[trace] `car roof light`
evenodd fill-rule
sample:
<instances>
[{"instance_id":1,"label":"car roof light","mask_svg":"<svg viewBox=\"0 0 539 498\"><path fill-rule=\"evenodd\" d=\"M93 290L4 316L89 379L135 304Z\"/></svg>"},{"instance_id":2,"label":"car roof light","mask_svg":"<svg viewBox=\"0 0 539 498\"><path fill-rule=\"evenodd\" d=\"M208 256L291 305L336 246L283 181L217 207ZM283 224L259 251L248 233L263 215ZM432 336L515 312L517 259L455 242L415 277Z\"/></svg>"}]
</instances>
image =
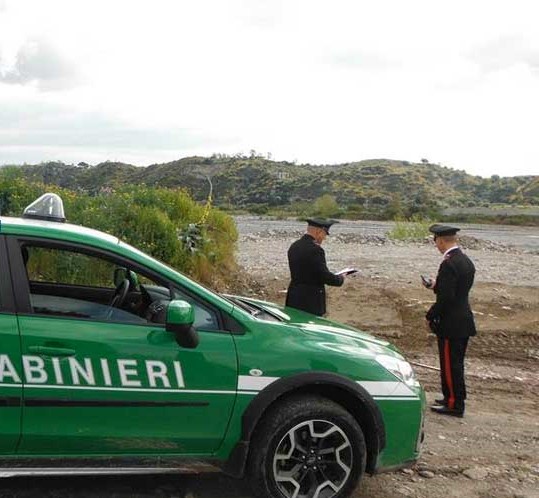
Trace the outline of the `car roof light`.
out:
<instances>
[{"instance_id":1,"label":"car roof light","mask_svg":"<svg viewBox=\"0 0 539 498\"><path fill-rule=\"evenodd\" d=\"M63 202L57 194L51 193L45 193L26 207L23 213L23 218L27 218L45 220L59 222L65 222L66 220L64 212Z\"/></svg>"}]
</instances>

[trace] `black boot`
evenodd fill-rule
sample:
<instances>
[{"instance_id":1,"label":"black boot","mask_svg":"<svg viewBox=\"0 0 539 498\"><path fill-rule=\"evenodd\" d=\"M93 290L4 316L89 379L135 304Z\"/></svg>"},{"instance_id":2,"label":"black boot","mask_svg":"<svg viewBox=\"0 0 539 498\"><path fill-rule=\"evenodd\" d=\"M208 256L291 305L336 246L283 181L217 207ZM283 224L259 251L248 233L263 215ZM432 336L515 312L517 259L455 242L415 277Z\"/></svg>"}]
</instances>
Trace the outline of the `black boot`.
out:
<instances>
[{"instance_id":1,"label":"black boot","mask_svg":"<svg viewBox=\"0 0 539 498\"><path fill-rule=\"evenodd\" d=\"M464 414L464 408L460 409L456 408L451 409L446 406L433 406L432 405L431 410L432 411L439 414L452 416L462 418Z\"/></svg>"}]
</instances>

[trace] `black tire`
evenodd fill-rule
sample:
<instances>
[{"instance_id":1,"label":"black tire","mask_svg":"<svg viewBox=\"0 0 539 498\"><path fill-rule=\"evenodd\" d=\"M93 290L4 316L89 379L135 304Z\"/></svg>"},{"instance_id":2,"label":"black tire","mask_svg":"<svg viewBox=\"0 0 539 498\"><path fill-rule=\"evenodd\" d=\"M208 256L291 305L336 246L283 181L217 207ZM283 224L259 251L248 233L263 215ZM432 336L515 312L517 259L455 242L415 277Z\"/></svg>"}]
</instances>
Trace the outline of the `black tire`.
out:
<instances>
[{"instance_id":1,"label":"black tire","mask_svg":"<svg viewBox=\"0 0 539 498\"><path fill-rule=\"evenodd\" d=\"M362 430L353 416L340 405L326 398L310 395L300 395L280 402L266 414L257 429L251 442L247 471L251 486L255 495L260 498L292 498L298 487L297 498L345 498L355 489L365 470L366 460L366 447Z\"/></svg>"}]
</instances>

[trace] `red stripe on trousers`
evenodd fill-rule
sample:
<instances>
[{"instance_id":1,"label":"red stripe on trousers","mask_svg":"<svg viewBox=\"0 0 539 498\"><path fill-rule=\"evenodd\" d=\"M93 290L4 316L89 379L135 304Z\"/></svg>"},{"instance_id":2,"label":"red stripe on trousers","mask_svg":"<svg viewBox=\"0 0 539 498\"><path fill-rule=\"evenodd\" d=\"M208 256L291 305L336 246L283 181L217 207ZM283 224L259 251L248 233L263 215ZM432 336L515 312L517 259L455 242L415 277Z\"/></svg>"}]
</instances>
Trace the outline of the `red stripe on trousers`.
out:
<instances>
[{"instance_id":1,"label":"red stripe on trousers","mask_svg":"<svg viewBox=\"0 0 539 498\"><path fill-rule=\"evenodd\" d=\"M455 396L453 386L452 375L451 370L450 347L449 340L445 338L444 343L444 358L445 372L446 382L449 390L448 409L454 409L455 401Z\"/></svg>"}]
</instances>

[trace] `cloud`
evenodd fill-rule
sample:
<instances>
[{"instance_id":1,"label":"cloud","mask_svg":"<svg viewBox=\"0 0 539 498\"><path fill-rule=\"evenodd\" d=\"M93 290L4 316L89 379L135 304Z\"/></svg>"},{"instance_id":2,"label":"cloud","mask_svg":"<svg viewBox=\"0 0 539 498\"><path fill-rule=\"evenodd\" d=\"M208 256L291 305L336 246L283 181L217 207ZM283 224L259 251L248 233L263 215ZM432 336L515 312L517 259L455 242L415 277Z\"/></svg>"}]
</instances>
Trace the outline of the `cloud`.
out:
<instances>
[{"instance_id":1,"label":"cloud","mask_svg":"<svg viewBox=\"0 0 539 498\"><path fill-rule=\"evenodd\" d=\"M213 140L194 129L155 129L133 128L116 123L103 123L98 120L94 122L89 119L81 122L77 126L69 128L63 123L61 127L49 129L26 130L24 134L16 133L0 133L0 148L4 146L22 146L33 147L37 146L78 147L107 150L113 149L118 150L124 149L129 150L181 150L187 148L194 148L211 143L217 146L220 141Z\"/></svg>"},{"instance_id":2,"label":"cloud","mask_svg":"<svg viewBox=\"0 0 539 498\"><path fill-rule=\"evenodd\" d=\"M272 152L275 157L320 163L358 160L367 157L427 158L460 167L470 164L483 174L514 172L516 166L534 171L539 157L533 136L539 122L539 96L536 76L539 71L539 35L536 28L536 0L490 3L487 17L482 3L458 0L449 7L425 0L374 2L339 0L333 3L308 0L203 0L192 2L136 0L132 1L0 0L0 103L0 162L56 159L91 162L113 159L136 163L175 159L185 154L258 150Z\"/></svg>"},{"instance_id":3,"label":"cloud","mask_svg":"<svg viewBox=\"0 0 539 498\"><path fill-rule=\"evenodd\" d=\"M169 127L159 126L137 126L100 112L74 111L70 106L51 102L44 102L37 98L34 102L22 99L0 99L0 164L60 160L68 162L118 160L138 164L172 160L186 155L201 154L210 146L216 152L234 149L235 137L224 137L206 129L176 126Z\"/></svg>"},{"instance_id":4,"label":"cloud","mask_svg":"<svg viewBox=\"0 0 539 498\"><path fill-rule=\"evenodd\" d=\"M268 29L275 28L282 20L283 0L274 0L270 1L264 0L242 0L239 4L241 15L243 18L245 25L254 28Z\"/></svg>"},{"instance_id":5,"label":"cloud","mask_svg":"<svg viewBox=\"0 0 539 498\"><path fill-rule=\"evenodd\" d=\"M343 51L330 56L328 59L330 63L346 68L355 69L380 70L387 70L398 65L397 62L387 57L371 52L356 50L358 51Z\"/></svg>"},{"instance_id":6,"label":"cloud","mask_svg":"<svg viewBox=\"0 0 539 498\"><path fill-rule=\"evenodd\" d=\"M48 91L63 90L75 87L79 82L79 73L73 63L66 58L51 44L43 39L34 39L26 42L18 51L14 65L0 73L0 82L23 85L35 83L39 89Z\"/></svg>"},{"instance_id":7,"label":"cloud","mask_svg":"<svg viewBox=\"0 0 539 498\"><path fill-rule=\"evenodd\" d=\"M531 70L539 74L539 49L532 47L530 43L524 38L515 36L509 37L501 37L491 41L476 48L469 53L469 58L481 67L484 72L490 72L503 70L519 64L527 65Z\"/></svg>"}]
</instances>

